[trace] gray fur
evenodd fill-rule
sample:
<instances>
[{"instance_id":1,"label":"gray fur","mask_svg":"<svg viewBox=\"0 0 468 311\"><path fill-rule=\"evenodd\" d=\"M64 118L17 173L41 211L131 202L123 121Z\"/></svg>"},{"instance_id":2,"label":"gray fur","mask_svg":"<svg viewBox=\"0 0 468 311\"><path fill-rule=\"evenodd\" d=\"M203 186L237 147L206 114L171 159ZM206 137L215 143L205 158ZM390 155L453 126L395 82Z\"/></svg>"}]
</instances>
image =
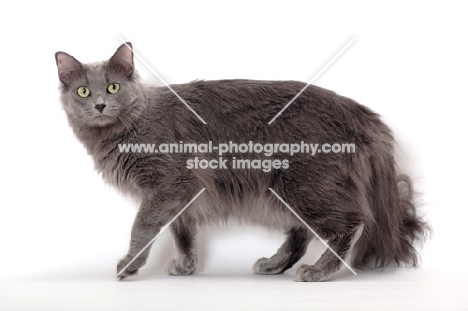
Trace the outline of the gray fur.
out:
<instances>
[{"instance_id":1,"label":"gray fur","mask_svg":"<svg viewBox=\"0 0 468 311\"><path fill-rule=\"evenodd\" d=\"M288 231L286 240L283 244L273 256L269 258L260 258L254 265L254 272L260 274L278 274L282 273L293 266L306 252L308 243L309 243L313 236L311 232L307 229L302 227L293 227Z\"/></svg>"},{"instance_id":2,"label":"gray fur","mask_svg":"<svg viewBox=\"0 0 468 311\"><path fill-rule=\"evenodd\" d=\"M418 257L413 242L423 237L427 226L416 213L412 198L411 181L404 175L397 176L393 154L394 141L391 131L376 114L352 100L316 86L310 85L273 124L267 124L306 84L293 81L260 81L242 80L196 81L171 87L208 123L204 126L167 87L148 87L141 83L133 67L133 54L123 44L109 61L92 64L82 64L66 53L58 52L56 56L59 72L61 100L72 129L94 160L95 167L107 182L139 200L141 204L133 226L128 254L119 263L117 269L123 268L159 231L176 214L202 189L207 189L171 226L179 256L167 266L167 273L174 275L193 274L196 264L195 227L208 223L225 223L232 218L241 222L264 225L287 232L287 240L270 259L259 259L254 266L254 272L264 274L283 273L302 257L312 236L299 220L268 191L273 188L342 258L352 255L355 267L384 266L394 263L416 265ZM290 168L270 171L222 169L214 170L187 170L186 161L196 156L207 159L218 158L218 154L119 153L118 143L175 143L180 142L206 143L211 140L215 144L229 141L242 142L276 143L306 141L316 143L355 143L355 154L297 154L293 156L278 154L271 158L289 159ZM341 266L341 262L328 249L314 265L300 267L296 273L298 281L321 281L329 279ZM122 277L133 275L146 263L149 248L127 268ZM81 86L89 87L92 95L87 98L78 97L76 89ZM109 83L120 83L121 89L116 95L105 91ZM242 158L266 159L264 154L249 154ZM223 157L240 156L228 154Z\"/></svg>"}]
</instances>

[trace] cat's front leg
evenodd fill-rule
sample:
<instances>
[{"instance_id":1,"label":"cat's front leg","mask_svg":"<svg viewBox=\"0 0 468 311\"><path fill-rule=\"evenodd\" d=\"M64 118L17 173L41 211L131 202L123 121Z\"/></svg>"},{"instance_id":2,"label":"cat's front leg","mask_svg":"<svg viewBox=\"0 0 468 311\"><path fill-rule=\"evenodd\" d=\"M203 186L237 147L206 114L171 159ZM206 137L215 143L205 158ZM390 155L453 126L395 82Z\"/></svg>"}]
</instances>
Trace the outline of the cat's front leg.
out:
<instances>
[{"instance_id":1,"label":"cat's front leg","mask_svg":"<svg viewBox=\"0 0 468 311\"><path fill-rule=\"evenodd\" d=\"M126 277L136 274L141 267L145 264L150 250L151 244L140 254L135 258L138 253L147 246L150 241L157 235L163 226L169 222L171 218L177 213L180 202L167 201L163 200L157 195L148 195L143 201L137 214L132 228L130 245L129 250L126 256L120 260L117 266L117 273L120 280Z\"/></svg>"},{"instance_id":2,"label":"cat's front leg","mask_svg":"<svg viewBox=\"0 0 468 311\"><path fill-rule=\"evenodd\" d=\"M171 230L176 246L178 254L176 259L170 261L165 270L167 274L179 276L182 275L190 275L195 271L197 262L197 255L195 242L197 229L195 221L188 213L182 215L177 219L174 222L171 226Z\"/></svg>"}]
</instances>

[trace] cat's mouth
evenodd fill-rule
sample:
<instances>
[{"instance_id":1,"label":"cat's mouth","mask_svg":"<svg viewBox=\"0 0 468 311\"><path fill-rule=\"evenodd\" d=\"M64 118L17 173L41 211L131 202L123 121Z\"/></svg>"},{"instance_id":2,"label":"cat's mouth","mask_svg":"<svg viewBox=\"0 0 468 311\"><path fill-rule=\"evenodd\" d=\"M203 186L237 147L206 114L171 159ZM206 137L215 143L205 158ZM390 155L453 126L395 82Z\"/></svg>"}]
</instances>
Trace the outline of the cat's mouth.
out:
<instances>
[{"instance_id":1,"label":"cat's mouth","mask_svg":"<svg viewBox=\"0 0 468 311\"><path fill-rule=\"evenodd\" d=\"M101 114L93 117L92 122L94 126L99 126L101 127L109 125L115 123L116 117L103 114Z\"/></svg>"}]
</instances>

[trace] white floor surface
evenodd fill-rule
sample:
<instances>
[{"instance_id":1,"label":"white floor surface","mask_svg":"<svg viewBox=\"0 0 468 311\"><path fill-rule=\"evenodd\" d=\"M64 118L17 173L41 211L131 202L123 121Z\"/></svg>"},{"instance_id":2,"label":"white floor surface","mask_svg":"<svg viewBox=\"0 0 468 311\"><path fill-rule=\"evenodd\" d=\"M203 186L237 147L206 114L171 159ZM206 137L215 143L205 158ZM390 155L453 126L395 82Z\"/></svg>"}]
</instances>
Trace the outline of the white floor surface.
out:
<instances>
[{"instance_id":1,"label":"white floor surface","mask_svg":"<svg viewBox=\"0 0 468 311\"><path fill-rule=\"evenodd\" d=\"M357 276L342 270L334 280L321 283L300 283L294 281L294 271L275 276L264 276L244 273L227 275L221 273L211 274L202 272L188 277L173 277L160 274L154 275L142 275L120 282L108 275L89 276L86 272L72 275L52 275L23 278L19 280L7 280L0 283L0 310L468 310L468 279L421 268L422 269L397 269L393 271L359 271Z\"/></svg>"}]
</instances>

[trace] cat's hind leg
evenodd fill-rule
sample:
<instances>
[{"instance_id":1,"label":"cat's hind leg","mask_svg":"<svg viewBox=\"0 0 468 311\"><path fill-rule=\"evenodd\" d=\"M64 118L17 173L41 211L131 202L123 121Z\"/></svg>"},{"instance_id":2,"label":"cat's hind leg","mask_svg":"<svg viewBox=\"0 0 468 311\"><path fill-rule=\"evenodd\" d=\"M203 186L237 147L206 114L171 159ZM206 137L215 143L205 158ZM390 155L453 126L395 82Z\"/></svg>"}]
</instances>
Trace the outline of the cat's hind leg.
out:
<instances>
[{"instance_id":1,"label":"cat's hind leg","mask_svg":"<svg viewBox=\"0 0 468 311\"><path fill-rule=\"evenodd\" d=\"M176 245L177 253L178 253L176 259L170 261L165 270L167 274L179 276L180 275L190 275L195 271L197 262L196 242L195 244L197 229L196 224L193 218L187 215L183 215L174 221L170 228Z\"/></svg>"},{"instance_id":2,"label":"cat's hind leg","mask_svg":"<svg viewBox=\"0 0 468 311\"><path fill-rule=\"evenodd\" d=\"M278 274L282 273L293 266L305 253L308 245L312 237L311 233L306 228L300 227L292 227L287 233L287 237L285 241L275 254L269 258L261 258L253 265L254 272L258 274Z\"/></svg>"},{"instance_id":3,"label":"cat's hind leg","mask_svg":"<svg viewBox=\"0 0 468 311\"><path fill-rule=\"evenodd\" d=\"M296 272L296 280L304 282L313 282L326 281L336 272L340 269L343 264L341 260L327 248L327 249L321 256L314 265L301 265ZM363 226L362 224L349 234L331 239L328 243L329 247L334 250L337 255L344 260L350 254L352 247L362 233Z\"/></svg>"}]
</instances>

